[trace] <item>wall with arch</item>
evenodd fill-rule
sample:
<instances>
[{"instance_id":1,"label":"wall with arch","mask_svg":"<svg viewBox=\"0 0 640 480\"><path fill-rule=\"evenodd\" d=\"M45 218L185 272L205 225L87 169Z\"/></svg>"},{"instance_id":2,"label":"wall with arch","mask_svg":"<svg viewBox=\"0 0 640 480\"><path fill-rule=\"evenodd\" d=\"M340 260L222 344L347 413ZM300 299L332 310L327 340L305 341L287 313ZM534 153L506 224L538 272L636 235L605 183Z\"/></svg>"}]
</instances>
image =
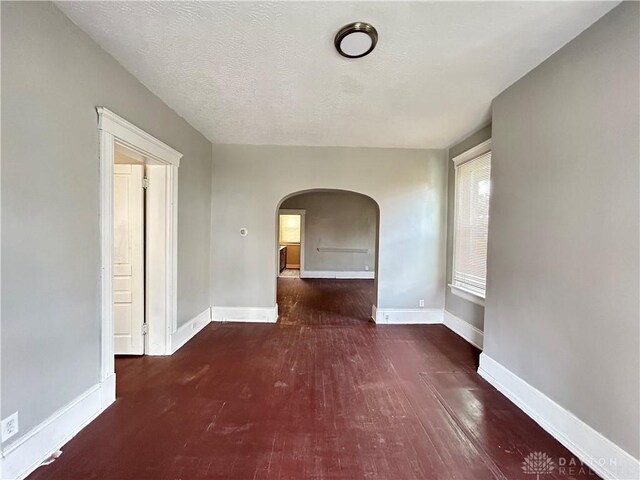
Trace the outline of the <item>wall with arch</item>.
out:
<instances>
[{"instance_id":1,"label":"wall with arch","mask_svg":"<svg viewBox=\"0 0 640 480\"><path fill-rule=\"evenodd\" d=\"M378 288L377 307L392 310L411 310L420 308L420 300L424 300L424 309L442 309L444 303L447 169L446 150L381 149L377 148L223 145L213 145L212 206L211 304L215 307L274 307L276 299L275 279L277 270L274 254L276 246L276 224L274 220L279 203L291 193L319 189L331 189L351 191L371 197L379 205ZM242 237L239 233L243 227L248 229L248 235Z\"/></svg>"},{"instance_id":2,"label":"wall with arch","mask_svg":"<svg viewBox=\"0 0 640 480\"><path fill-rule=\"evenodd\" d=\"M374 275L377 255L377 243L379 208L376 202L368 196L348 191L324 189L300 192L289 196L280 204L280 209L305 209L304 248L304 265L308 276L316 272L358 272ZM342 249L354 249L358 251L327 251L331 248Z\"/></svg>"}]
</instances>

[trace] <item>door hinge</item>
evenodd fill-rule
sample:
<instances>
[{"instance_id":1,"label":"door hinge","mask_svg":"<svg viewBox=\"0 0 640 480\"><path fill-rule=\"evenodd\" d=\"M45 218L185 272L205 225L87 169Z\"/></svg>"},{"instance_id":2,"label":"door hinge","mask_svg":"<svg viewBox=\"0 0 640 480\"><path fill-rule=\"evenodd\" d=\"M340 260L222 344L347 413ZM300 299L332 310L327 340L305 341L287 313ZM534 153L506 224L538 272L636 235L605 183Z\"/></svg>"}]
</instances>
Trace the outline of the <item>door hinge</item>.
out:
<instances>
[{"instance_id":1,"label":"door hinge","mask_svg":"<svg viewBox=\"0 0 640 480\"><path fill-rule=\"evenodd\" d=\"M144 335L148 334L148 325L147 323L143 323L142 326L142 334Z\"/></svg>"},{"instance_id":2,"label":"door hinge","mask_svg":"<svg viewBox=\"0 0 640 480\"><path fill-rule=\"evenodd\" d=\"M149 179L146 177L144 177L143 180L142 185L144 189L147 189L149 186Z\"/></svg>"}]
</instances>

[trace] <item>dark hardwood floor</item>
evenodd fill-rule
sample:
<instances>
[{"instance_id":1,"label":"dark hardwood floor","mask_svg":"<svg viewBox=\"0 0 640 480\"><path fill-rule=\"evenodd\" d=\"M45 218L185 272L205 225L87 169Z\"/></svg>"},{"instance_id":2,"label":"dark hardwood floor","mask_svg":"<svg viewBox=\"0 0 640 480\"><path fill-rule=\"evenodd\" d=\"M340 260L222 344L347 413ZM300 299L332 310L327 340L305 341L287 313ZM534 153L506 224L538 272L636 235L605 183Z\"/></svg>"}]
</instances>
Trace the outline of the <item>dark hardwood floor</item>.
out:
<instances>
[{"instance_id":1,"label":"dark hardwood floor","mask_svg":"<svg viewBox=\"0 0 640 480\"><path fill-rule=\"evenodd\" d=\"M571 459L571 454L505 398L476 374L479 351L443 326L377 326L369 321L373 292L372 280L305 280L281 277L278 281L279 324L211 324L172 357L117 358L117 401L66 445L60 458L30 475L31 479L327 479L533 479L537 476L523 472L523 459L532 452L543 452L551 457L556 465L551 473L540 475L539 480L562 478L598 478L587 470L561 470L558 458Z\"/></svg>"}]
</instances>

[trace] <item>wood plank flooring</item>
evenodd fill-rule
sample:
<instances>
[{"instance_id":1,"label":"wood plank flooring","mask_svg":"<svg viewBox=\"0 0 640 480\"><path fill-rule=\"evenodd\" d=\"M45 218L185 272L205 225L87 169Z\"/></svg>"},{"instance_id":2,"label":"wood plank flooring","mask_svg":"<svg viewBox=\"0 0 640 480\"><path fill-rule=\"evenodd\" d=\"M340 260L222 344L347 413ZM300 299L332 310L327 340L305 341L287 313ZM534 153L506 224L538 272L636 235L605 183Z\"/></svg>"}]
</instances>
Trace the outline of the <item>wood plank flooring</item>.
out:
<instances>
[{"instance_id":1,"label":"wood plank flooring","mask_svg":"<svg viewBox=\"0 0 640 480\"><path fill-rule=\"evenodd\" d=\"M556 463L552 473L539 475L540 480L564 478L598 478L586 468L560 469L558 458L571 459L572 455L476 373L479 351L443 326L377 326L369 321L373 292L373 280L303 280L296 278L278 278L278 302L281 316L277 324L211 324L172 357L117 358L117 401L64 447L62 456L50 465L41 467L29 479L394 479L536 479L522 470L524 457L533 452L544 452Z\"/></svg>"}]
</instances>

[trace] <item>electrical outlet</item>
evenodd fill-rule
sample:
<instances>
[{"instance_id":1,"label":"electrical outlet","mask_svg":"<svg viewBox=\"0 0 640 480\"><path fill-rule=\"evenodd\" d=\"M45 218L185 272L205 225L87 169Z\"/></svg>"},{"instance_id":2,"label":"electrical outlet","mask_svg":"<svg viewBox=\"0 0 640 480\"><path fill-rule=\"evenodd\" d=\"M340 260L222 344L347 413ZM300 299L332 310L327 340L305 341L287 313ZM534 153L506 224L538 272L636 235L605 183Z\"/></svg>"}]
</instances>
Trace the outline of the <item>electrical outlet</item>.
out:
<instances>
[{"instance_id":1,"label":"electrical outlet","mask_svg":"<svg viewBox=\"0 0 640 480\"><path fill-rule=\"evenodd\" d=\"M389 320L389 315L387 314L384 315L385 320Z\"/></svg>"},{"instance_id":2,"label":"electrical outlet","mask_svg":"<svg viewBox=\"0 0 640 480\"><path fill-rule=\"evenodd\" d=\"M424 301L424 299L420 299L419 302L419 307L423 307L425 306Z\"/></svg>"},{"instance_id":3,"label":"electrical outlet","mask_svg":"<svg viewBox=\"0 0 640 480\"><path fill-rule=\"evenodd\" d=\"M365 267L365 271L369 271L369 267L367 264Z\"/></svg>"},{"instance_id":4,"label":"electrical outlet","mask_svg":"<svg viewBox=\"0 0 640 480\"><path fill-rule=\"evenodd\" d=\"M16 412L1 421L1 441L5 441L14 435L19 432L18 412Z\"/></svg>"}]
</instances>

